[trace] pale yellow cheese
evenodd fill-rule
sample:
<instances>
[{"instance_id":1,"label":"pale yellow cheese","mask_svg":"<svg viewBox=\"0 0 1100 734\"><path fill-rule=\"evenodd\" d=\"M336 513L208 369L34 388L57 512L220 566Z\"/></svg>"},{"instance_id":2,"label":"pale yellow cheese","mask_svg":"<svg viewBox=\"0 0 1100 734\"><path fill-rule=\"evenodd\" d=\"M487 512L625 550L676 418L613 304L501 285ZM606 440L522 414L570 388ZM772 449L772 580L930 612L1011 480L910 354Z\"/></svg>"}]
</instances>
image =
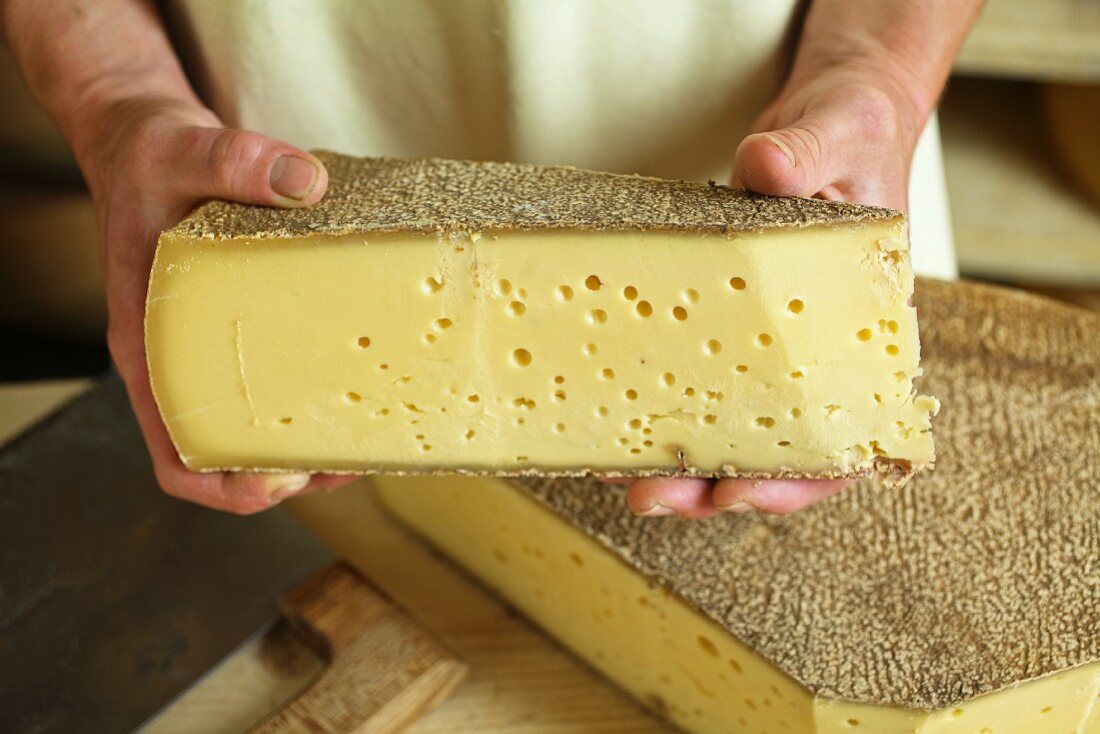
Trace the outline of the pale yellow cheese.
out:
<instances>
[{"instance_id":1,"label":"pale yellow cheese","mask_svg":"<svg viewBox=\"0 0 1100 734\"><path fill-rule=\"evenodd\" d=\"M878 459L921 467L934 459L929 420L936 401L913 395L919 360L916 313L908 304L913 285L902 219L724 234L657 231L507 231L444 235L417 233L216 240L169 233L162 237L151 277L147 317L147 343L152 385L166 425L186 465L193 470L274 468L349 471L677 471L704 474L846 475L870 471Z\"/></svg>"},{"instance_id":2,"label":"pale yellow cheese","mask_svg":"<svg viewBox=\"0 0 1100 734\"><path fill-rule=\"evenodd\" d=\"M708 618L629 567L592 539L507 482L495 479L421 477L376 479L384 503L391 511L507 599L548 632L643 703L690 733L844 734L1099 734L1100 664L1090 664L979 697L942 710L929 712L839 701L815 696Z\"/></svg>"}]
</instances>

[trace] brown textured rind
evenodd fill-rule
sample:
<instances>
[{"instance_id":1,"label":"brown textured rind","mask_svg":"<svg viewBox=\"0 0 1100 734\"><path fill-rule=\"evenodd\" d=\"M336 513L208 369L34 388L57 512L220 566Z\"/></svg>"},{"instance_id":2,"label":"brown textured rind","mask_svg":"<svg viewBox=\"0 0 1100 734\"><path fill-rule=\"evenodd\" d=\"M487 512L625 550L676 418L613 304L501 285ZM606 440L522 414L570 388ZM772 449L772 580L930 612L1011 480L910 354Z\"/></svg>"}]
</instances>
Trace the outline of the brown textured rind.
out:
<instances>
[{"instance_id":1,"label":"brown textured rind","mask_svg":"<svg viewBox=\"0 0 1100 734\"><path fill-rule=\"evenodd\" d=\"M432 159L359 158L326 151L314 151L329 171L329 188L321 202L308 208L285 209L212 201L201 206L165 234L217 240L408 232L575 229L594 230L653 230L733 232L898 219L904 215L889 209L813 199L766 196L724 186L589 171L575 168Z\"/></svg>"},{"instance_id":2,"label":"brown textured rind","mask_svg":"<svg viewBox=\"0 0 1100 734\"><path fill-rule=\"evenodd\" d=\"M953 706L982 694L1100 660L1100 409L1100 316L1006 289L919 279L915 302L922 316L925 387L943 397L944 408L937 422L939 453L936 472L922 473L898 491L882 491L868 481L794 515L783 517L726 515L704 522L665 518L634 518L624 512L623 489L588 480L514 479L515 484L610 550L631 567L669 589L816 694L829 698L931 711Z\"/></svg>"}]
</instances>

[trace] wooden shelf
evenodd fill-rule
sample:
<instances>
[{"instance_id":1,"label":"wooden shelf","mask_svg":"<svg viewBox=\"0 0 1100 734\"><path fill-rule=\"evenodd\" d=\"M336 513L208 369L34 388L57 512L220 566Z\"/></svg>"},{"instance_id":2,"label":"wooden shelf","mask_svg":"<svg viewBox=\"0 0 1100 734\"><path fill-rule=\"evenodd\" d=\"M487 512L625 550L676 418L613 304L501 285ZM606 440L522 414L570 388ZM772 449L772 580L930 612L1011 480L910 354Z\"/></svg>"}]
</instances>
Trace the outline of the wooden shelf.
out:
<instances>
[{"instance_id":1,"label":"wooden shelf","mask_svg":"<svg viewBox=\"0 0 1100 734\"><path fill-rule=\"evenodd\" d=\"M1093 0L989 0L956 62L956 70L965 74L1051 81L1100 82L1100 4Z\"/></svg>"},{"instance_id":2,"label":"wooden shelf","mask_svg":"<svg viewBox=\"0 0 1100 734\"><path fill-rule=\"evenodd\" d=\"M1100 287L1100 208L1058 167L1052 146L1046 136L1038 86L1019 82L955 79L948 90L940 113L948 188L960 270L964 276L1053 285L1083 287Z\"/></svg>"}]
</instances>

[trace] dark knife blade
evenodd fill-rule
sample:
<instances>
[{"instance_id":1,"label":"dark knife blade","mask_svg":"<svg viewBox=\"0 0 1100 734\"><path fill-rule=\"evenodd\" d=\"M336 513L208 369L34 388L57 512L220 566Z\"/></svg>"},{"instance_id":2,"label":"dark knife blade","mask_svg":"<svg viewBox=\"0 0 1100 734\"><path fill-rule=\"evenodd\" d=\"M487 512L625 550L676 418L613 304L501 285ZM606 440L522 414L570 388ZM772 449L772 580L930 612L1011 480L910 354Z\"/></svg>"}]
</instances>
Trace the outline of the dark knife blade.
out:
<instances>
[{"instance_id":1,"label":"dark knife blade","mask_svg":"<svg viewBox=\"0 0 1100 734\"><path fill-rule=\"evenodd\" d=\"M120 380L114 375L0 449L0 711L6 732L115 732L132 730L276 616L279 597L330 561L332 554L286 513L271 511L247 518L212 511L167 497L157 488L148 457Z\"/></svg>"}]
</instances>

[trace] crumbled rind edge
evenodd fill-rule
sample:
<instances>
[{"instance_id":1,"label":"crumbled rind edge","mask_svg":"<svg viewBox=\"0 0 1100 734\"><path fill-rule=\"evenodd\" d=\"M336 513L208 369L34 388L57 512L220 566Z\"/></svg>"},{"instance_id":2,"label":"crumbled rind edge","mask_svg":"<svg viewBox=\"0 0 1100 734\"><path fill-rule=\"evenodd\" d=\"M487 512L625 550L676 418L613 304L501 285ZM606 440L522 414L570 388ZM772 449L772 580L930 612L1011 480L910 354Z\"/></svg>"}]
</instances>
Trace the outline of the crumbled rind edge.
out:
<instances>
[{"instance_id":1,"label":"crumbled rind edge","mask_svg":"<svg viewBox=\"0 0 1100 734\"><path fill-rule=\"evenodd\" d=\"M197 473L239 472L281 474L303 472L350 476L456 476L494 478L583 478L588 477L640 479L649 478L778 480L857 480L875 477L887 487L901 487L918 472L933 468L935 461L917 464L906 460L877 457L868 466L854 471L801 472L781 470L776 472L758 471L737 471L731 467L729 471L709 471L692 468L614 469L579 468L575 469L551 469L533 468L489 470L458 468L436 468L432 469L369 467L350 469L335 469L292 467L256 467L228 466L191 468L186 458L182 460L188 469Z\"/></svg>"}]
</instances>

